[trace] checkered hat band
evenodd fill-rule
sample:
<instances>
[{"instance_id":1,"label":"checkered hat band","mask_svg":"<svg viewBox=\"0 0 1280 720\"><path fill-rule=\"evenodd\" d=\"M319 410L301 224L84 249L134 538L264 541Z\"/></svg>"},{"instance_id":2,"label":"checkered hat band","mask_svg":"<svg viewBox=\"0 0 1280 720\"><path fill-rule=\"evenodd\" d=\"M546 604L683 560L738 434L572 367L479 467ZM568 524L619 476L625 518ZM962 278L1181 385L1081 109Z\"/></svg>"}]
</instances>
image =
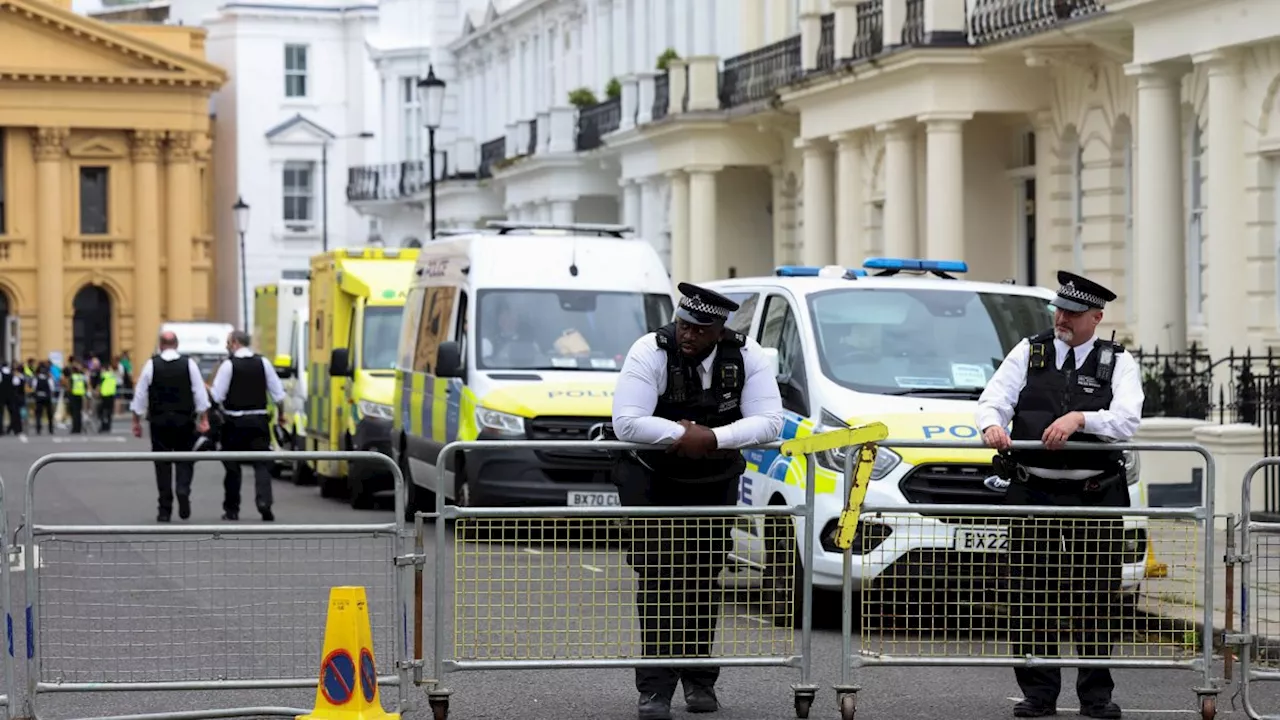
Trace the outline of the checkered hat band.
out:
<instances>
[{"instance_id":1,"label":"checkered hat band","mask_svg":"<svg viewBox=\"0 0 1280 720\"><path fill-rule=\"evenodd\" d=\"M1106 301L1100 297L1078 289L1072 285L1064 285L1059 288L1058 293L1062 297L1089 305L1093 307L1104 307Z\"/></svg>"},{"instance_id":2,"label":"checkered hat band","mask_svg":"<svg viewBox=\"0 0 1280 720\"><path fill-rule=\"evenodd\" d=\"M683 297L680 302L679 306L686 311L728 319L730 313L728 309L720 306L708 304L697 298Z\"/></svg>"}]
</instances>

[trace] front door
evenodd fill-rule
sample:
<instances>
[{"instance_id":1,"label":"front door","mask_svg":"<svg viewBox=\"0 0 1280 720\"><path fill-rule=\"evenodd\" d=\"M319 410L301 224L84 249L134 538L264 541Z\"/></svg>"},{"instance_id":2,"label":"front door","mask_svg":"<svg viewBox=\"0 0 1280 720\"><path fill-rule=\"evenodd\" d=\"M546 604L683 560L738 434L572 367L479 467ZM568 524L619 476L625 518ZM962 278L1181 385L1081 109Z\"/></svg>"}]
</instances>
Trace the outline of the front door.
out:
<instances>
[{"instance_id":1,"label":"front door","mask_svg":"<svg viewBox=\"0 0 1280 720\"><path fill-rule=\"evenodd\" d=\"M83 360L94 355L105 364L110 362L113 344L112 331L112 320L113 312L111 299L106 290L98 286L86 285L76 295L73 301L73 350L75 357Z\"/></svg>"}]
</instances>

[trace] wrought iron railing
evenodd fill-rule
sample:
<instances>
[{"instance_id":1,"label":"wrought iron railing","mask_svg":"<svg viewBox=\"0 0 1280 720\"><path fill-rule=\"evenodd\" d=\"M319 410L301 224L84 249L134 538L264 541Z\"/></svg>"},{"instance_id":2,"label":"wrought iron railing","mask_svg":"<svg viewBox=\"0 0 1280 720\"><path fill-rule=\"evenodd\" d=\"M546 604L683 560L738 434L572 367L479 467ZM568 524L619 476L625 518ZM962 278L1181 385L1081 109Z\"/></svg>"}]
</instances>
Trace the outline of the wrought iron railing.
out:
<instances>
[{"instance_id":1,"label":"wrought iron railing","mask_svg":"<svg viewBox=\"0 0 1280 720\"><path fill-rule=\"evenodd\" d=\"M968 0L970 7L970 35L975 45L996 42L1043 31L1059 23L1100 13L1105 10L1097 0Z\"/></svg>"},{"instance_id":2,"label":"wrought iron railing","mask_svg":"<svg viewBox=\"0 0 1280 720\"><path fill-rule=\"evenodd\" d=\"M583 151L599 148L603 143L603 137L619 128L621 123L621 107L620 98L615 97L582 109L579 113L576 141L576 150Z\"/></svg>"},{"instance_id":3,"label":"wrought iron railing","mask_svg":"<svg viewBox=\"0 0 1280 720\"><path fill-rule=\"evenodd\" d=\"M827 13L820 18L820 36L817 54L817 68L820 72L830 70L835 64L835 13Z\"/></svg>"},{"instance_id":4,"label":"wrought iron railing","mask_svg":"<svg viewBox=\"0 0 1280 720\"><path fill-rule=\"evenodd\" d=\"M503 159L505 154L505 137L498 137L482 144L480 150L480 160L477 172L478 178L488 178L492 177L492 171L494 163Z\"/></svg>"},{"instance_id":5,"label":"wrought iron railing","mask_svg":"<svg viewBox=\"0 0 1280 720\"><path fill-rule=\"evenodd\" d=\"M766 46L726 59L720 78L720 101L723 108L731 108L754 102L771 99L778 90L796 81L803 74L800 35L795 35Z\"/></svg>"},{"instance_id":6,"label":"wrought iron railing","mask_svg":"<svg viewBox=\"0 0 1280 720\"><path fill-rule=\"evenodd\" d=\"M654 85L654 98L652 110L652 119L656 121L661 119L667 116L668 112L670 88L670 77L669 72L664 72L655 78Z\"/></svg>"},{"instance_id":7,"label":"wrought iron railing","mask_svg":"<svg viewBox=\"0 0 1280 720\"><path fill-rule=\"evenodd\" d=\"M906 0L906 14L901 39L902 44L909 46L924 45L926 37L924 17L925 12L924 5L924 0Z\"/></svg>"},{"instance_id":8,"label":"wrought iron railing","mask_svg":"<svg viewBox=\"0 0 1280 720\"><path fill-rule=\"evenodd\" d=\"M855 14L857 26L851 57L855 60L859 60L877 56L883 49L883 17L884 13L883 0L865 0L856 6Z\"/></svg>"},{"instance_id":9,"label":"wrought iron railing","mask_svg":"<svg viewBox=\"0 0 1280 720\"><path fill-rule=\"evenodd\" d=\"M348 169L348 181L346 193L349 201L396 200L413 194L423 187L426 181L426 173L423 161L406 161L398 163L390 163L352 167Z\"/></svg>"}]
</instances>

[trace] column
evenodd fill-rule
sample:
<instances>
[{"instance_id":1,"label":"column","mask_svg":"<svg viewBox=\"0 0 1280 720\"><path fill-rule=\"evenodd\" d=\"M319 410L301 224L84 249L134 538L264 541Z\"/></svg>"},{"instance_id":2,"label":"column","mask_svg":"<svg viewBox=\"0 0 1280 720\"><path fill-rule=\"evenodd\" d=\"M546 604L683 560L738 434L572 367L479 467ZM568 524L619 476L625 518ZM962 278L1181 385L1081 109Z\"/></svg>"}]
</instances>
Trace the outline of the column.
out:
<instances>
[{"instance_id":1,"label":"column","mask_svg":"<svg viewBox=\"0 0 1280 720\"><path fill-rule=\"evenodd\" d=\"M832 171L832 156L826 144L820 140L800 139L795 144L803 150L803 218L804 226L801 258L804 265L823 266L832 264L835 258L834 218L833 214L834 194Z\"/></svg>"},{"instance_id":2,"label":"column","mask_svg":"<svg viewBox=\"0 0 1280 720\"><path fill-rule=\"evenodd\" d=\"M1127 66L1126 74L1137 77L1137 104L1134 159L1134 266L1127 271L1135 273L1134 284L1136 317L1135 344L1140 347L1170 351L1186 349L1186 255L1183 241L1185 237L1181 89L1181 76L1175 72L1150 66Z\"/></svg>"},{"instance_id":3,"label":"column","mask_svg":"<svg viewBox=\"0 0 1280 720\"><path fill-rule=\"evenodd\" d=\"M1048 287L1056 287L1056 268L1049 260L1054 257L1055 215L1047 210L1053 206L1055 191L1055 175L1054 160L1057 143L1057 137L1052 111L1042 110L1032 115L1032 124L1035 134L1036 176L1035 204L1036 210L1034 253L1034 277L1028 277L1030 283ZM1023 268L1031 264L1024 260Z\"/></svg>"},{"instance_id":4,"label":"column","mask_svg":"<svg viewBox=\"0 0 1280 720\"><path fill-rule=\"evenodd\" d=\"M787 168L782 162L769 165L771 185L772 219L772 236L773 266L791 264L793 259L790 251L791 247L788 220L789 201L786 196L785 187L786 178L788 174Z\"/></svg>"},{"instance_id":5,"label":"column","mask_svg":"<svg viewBox=\"0 0 1280 720\"><path fill-rule=\"evenodd\" d=\"M550 222L559 225L570 225L574 223L574 201L570 199L558 199L550 201Z\"/></svg>"},{"instance_id":6,"label":"column","mask_svg":"<svg viewBox=\"0 0 1280 720\"><path fill-rule=\"evenodd\" d=\"M157 336L160 323L162 302L159 283L161 275L161 234L159 225L158 170L159 149L164 134L154 131L134 131L132 135L134 215L134 289L135 345L149 343Z\"/></svg>"},{"instance_id":7,"label":"column","mask_svg":"<svg viewBox=\"0 0 1280 720\"><path fill-rule=\"evenodd\" d=\"M864 217L865 198L863 183L863 171L862 139L859 133L846 132L832 136L831 140L837 145L837 157L835 219L835 263L844 267L859 267L866 253L863 228L865 224Z\"/></svg>"},{"instance_id":8,"label":"column","mask_svg":"<svg viewBox=\"0 0 1280 720\"><path fill-rule=\"evenodd\" d=\"M634 233L639 236L643 236L643 230L640 226L641 220L641 187L635 179L623 179L620 183L623 189L622 198L622 222L633 229Z\"/></svg>"},{"instance_id":9,"label":"column","mask_svg":"<svg viewBox=\"0 0 1280 720\"><path fill-rule=\"evenodd\" d=\"M691 6L690 11L691 27L693 34L690 58L715 55L714 0L686 0Z\"/></svg>"},{"instance_id":10,"label":"column","mask_svg":"<svg viewBox=\"0 0 1280 720\"><path fill-rule=\"evenodd\" d=\"M671 275L674 282L690 280L690 177L682 171L675 171L667 174L670 187L670 205L669 218L671 237Z\"/></svg>"},{"instance_id":11,"label":"column","mask_svg":"<svg viewBox=\"0 0 1280 720\"><path fill-rule=\"evenodd\" d=\"M192 304L192 242L193 234L190 220L193 215L190 205L192 200L191 183L192 166L191 159L191 134L184 132L169 132L167 147L167 184L166 191L167 243L167 263L168 297L166 318L171 321L194 320Z\"/></svg>"},{"instance_id":12,"label":"column","mask_svg":"<svg viewBox=\"0 0 1280 720\"><path fill-rule=\"evenodd\" d=\"M767 27L766 44L772 43L782 40L790 34L789 0L763 0L766 6L766 23Z\"/></svg>"},{"instance_id":13,"label":"column","mask_svg":"<svg viewBox=\"0 0 1280 720\"><path fill-rule=\"evenodd\" d=\"M961 260L965 259L965 189L963 155L963 125L973 114L936 114L922 115L918 120L926 125L926 172L927 228L925 258L937 260Z\"/></svg>"},{"instance_id":14,"label":"column","mask_svg":"<svg viewBox=\"0 0 1280 720\"><path fill-rule=\"evenodd\" d=\"M662 220L666 212L660 205L660 198L661 190L657 179L652 177L641 180L641 233L657 250L665 266L670 268L671 258L671 249L669 240L662 231Z\"/></svg>"},{"instance_id":15,"label":"column","mask_svg":"<svg viewBox=\"0 0 1280 720\"><path fill-rule=\"evenodd\" d=\"M62 171L69 128L40 127L35 132L37 219L36 248L38 292L37 324L38 357L45 359L50 351L61 351L68 358L72 349L63 345L67 341L63 270L64 246L62 179Z\"/></svg>"},{"instance_id":16,"label":"column","mask_svg":"<svg viewBox=\"0 0 1280 720\"><path fill-rule=\"evenodd\" d=\"M877 130L885 133L885 170L884 247L886 255L896 257L917 257L917 207L915 173L915 151L914 128L906 122L900 121L879 126Z\"/></svg>"},{"instance_id":17,"label":"column","mask_svg":"<svg viewBox=\"0 0 1280 720\"><path fill-rule=\"evenodd\" d=\"M1245 184L1241 164L1243 160L1243 128L1240 57L1234 52L1215 52L1193 58L1194 63L1207 65L1209 80L1207 107L1210 113L1208 128L1207 246L1217 251L1207 250L1201 254L1206 262L1205 281L1207 292L1205 315L1208 332L1208 348L1212 357L1224 357L1232 347L1239 353L1248 346L1248 293L1247 252L1243 246L1246 238L1243 207Z\"/></svg>"},{"instance_id":18,"label":"column","mask_svg":"<svg viewBox=\"0 0 1280 720\"><path fill-rule=\"evenodd\" d=\"M627 18L625 0L612 0L612 6L610 10L612 37L611 58L609 75L604 78L600 88L601 94L599 98L602 102L606 97L603 93L610 79L622 75L626 67L626 51L629 29L627 25Z\"/></svg>"},{"instance_id":19,"label":"column","mask_svg":"<svg viewBox=\"0 0 1280 720\"><path fill-rule=\"evenodd\" d=\"M742 45L738 50L742 52L753 50L763 46L765 34L765 21L764 4L767 0L739 0L741 6L739 10L740 18L740 36L742 40Z\"/></svg>"},{"instance_id":20,"label":"column","mask_svg":"<svg viewBox=\"0 0 1280 720\"><path fill-rule=\"evenodd\" d=\"M717 166L697 166L689 168L689 213L690 259L689 275L693 283L716 279L719 275L718 266L717 216L718 210L716 184L716 174L722 169Z\"/></svg>"}]
</instances>

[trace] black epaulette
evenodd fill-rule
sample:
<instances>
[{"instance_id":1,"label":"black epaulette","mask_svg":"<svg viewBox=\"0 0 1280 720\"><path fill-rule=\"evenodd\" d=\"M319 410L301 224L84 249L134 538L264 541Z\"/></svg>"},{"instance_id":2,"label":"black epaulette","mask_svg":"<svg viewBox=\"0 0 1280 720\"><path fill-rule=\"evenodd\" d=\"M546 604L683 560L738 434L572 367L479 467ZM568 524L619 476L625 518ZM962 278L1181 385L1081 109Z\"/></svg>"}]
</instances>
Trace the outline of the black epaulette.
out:
<instances>
[{"instance_id":1,"label":"black epaulette","mask_svg":"<svg viewBox=\"0 0 1280 720\"><path fill-rule=\"evenodd\" d=\"M667 328L662 328L654 332L657 346L664 351L670 349L674 341L674 333L664 332Z\"/></svg>"},{"instance_id":2,"label":"black epaulette","mask_svg":"<svg viewBox=\"0 0 1280 720\"><path fill-rule=\"evenodd\" d=\"M740 348L745 347L747 340L747 336L741 333L729 329L725 329L722 336L720 343L729 345Z\"/></svg>"}]
</instances>

